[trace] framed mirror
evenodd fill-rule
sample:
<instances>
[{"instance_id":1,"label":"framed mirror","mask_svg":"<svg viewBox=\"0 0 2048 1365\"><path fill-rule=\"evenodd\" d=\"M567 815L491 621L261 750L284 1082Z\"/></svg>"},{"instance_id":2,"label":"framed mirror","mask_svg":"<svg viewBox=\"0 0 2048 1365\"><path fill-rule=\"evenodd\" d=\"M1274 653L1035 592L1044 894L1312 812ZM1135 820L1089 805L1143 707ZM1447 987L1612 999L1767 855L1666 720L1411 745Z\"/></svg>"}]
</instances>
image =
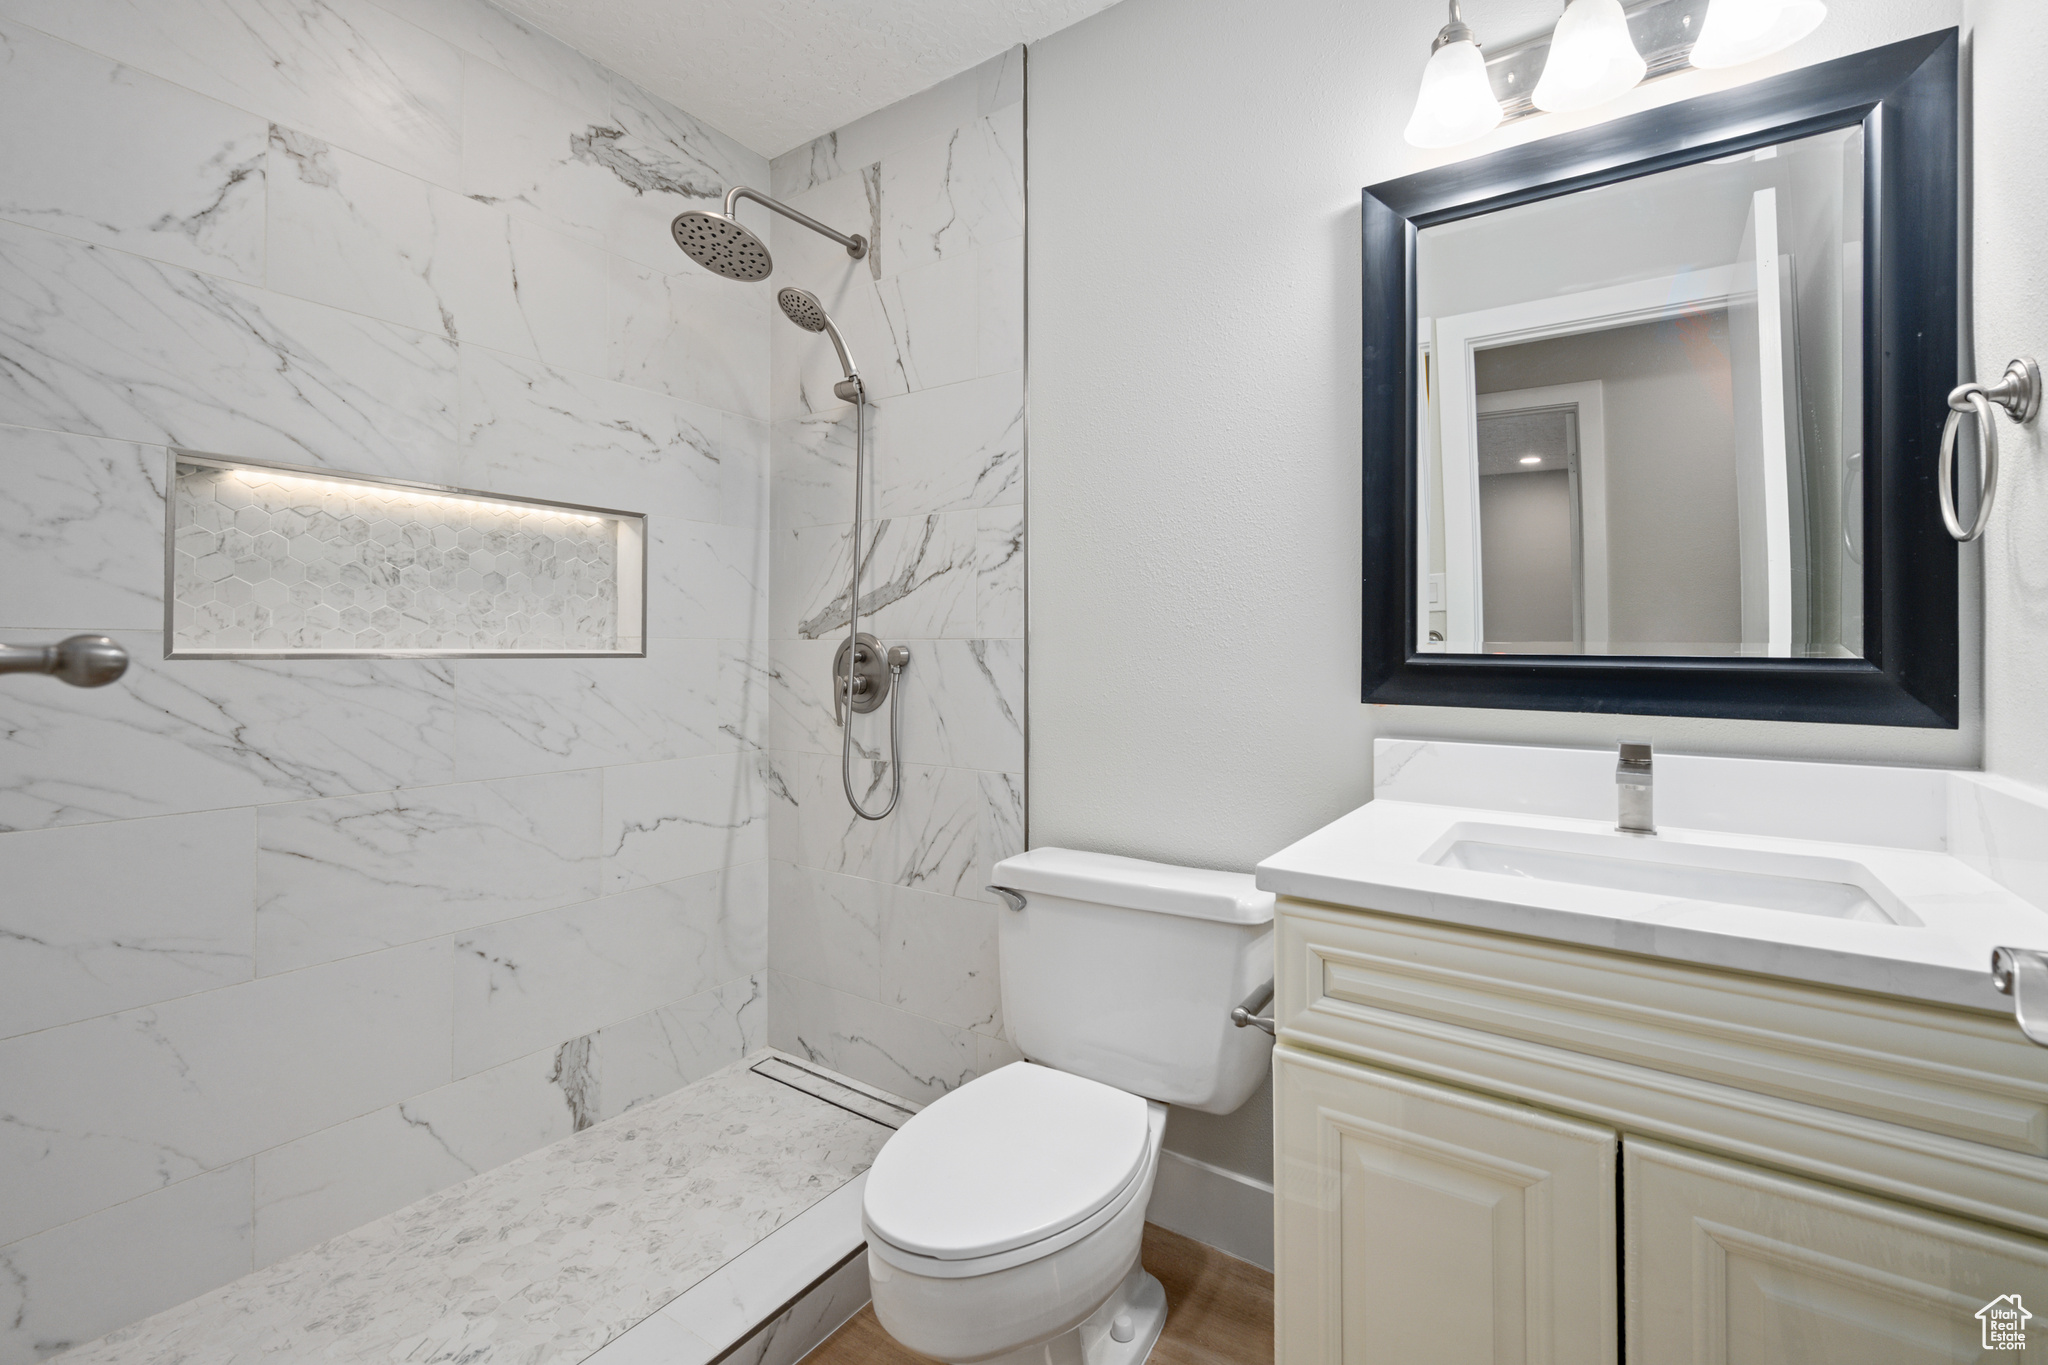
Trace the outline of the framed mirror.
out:
<instances>
[{"instance_id":1,"label":"framed mirror","mask_svg":"<svg viewBox=\"0 0 2048 1365\"><path fill-rule=\"evenodd\" d=\"M1941 523L1935 478L1947 392L1957 383L1957 34L1949 30L1369 188L1365 191L1364 698L1368 702L1730 717L1954 728L1958 722L1958 548Z\"/></svg>"}]
</instances>

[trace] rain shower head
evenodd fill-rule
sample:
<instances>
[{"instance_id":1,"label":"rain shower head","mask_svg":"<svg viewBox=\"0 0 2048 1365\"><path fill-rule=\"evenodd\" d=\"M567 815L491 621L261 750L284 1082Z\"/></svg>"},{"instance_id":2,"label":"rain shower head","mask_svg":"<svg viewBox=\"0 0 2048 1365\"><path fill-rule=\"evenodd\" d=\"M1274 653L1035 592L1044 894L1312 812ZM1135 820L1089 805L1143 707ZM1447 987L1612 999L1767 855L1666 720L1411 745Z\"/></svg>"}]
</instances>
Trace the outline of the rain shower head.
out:
<instances>
[{"instance_id":1,"label":"rain shower head","mask_svg":"<svg viewBox=\"0 0 2048 1365\"><path fill-rule=\"evenodd\" d=\"M841 334L816 297L807 290L791 286L778 291L777 302L790 321L804 330L814 333L823 332L831 339L846 377L834 386L834 395L846 402L860 402L863 395L862 383Z\"/></svg>"},{"instance_id":2,"label":"rain shower head","mask_svg":"<svg viewBox=\"0 0 2048 1365\"><path fill-rule=\"evenodd\" d=\"M716 274L745 283L764 279L772 270L772 258L762 238L738 223L735 212L740 199L750 199L843 245L852 259L864 258L868 241L858 234L850 236L838 232L812 218L747 187L735 187L727 193L722 214L701 210L688 210L674 218L670 229L678 246L694 260Z\"/></svg>"},{"instance_id":3,"label":"rain shower head","mask_svg":"<svg viewBox=\"0 0 2048 1365\"><path fill-rule=\"evenodd\" d=\"M743 282L758 281L768 276L772 269L772 258L766 245L752 232L725 215L701 210L691 210L678 215L672 222L672 232L678 246L694 260L715 274Z\"/></svg>"}]
</instances>

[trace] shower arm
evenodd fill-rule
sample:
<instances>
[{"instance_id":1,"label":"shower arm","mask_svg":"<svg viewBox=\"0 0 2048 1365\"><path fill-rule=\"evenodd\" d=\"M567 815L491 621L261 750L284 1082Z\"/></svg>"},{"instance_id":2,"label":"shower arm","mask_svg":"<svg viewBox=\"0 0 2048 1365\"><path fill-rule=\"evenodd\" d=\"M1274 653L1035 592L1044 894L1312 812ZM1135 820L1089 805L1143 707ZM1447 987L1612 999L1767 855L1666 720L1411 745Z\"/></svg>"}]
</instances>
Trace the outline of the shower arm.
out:
<instances>
[{"instance_id":1,"label":"shower arm","mask_svg":"<svg viewBox=\"0 0 2048 1365\"><path fill-rule=\"evenodd\" d=\"M730 189L724 201L724 214L730 220L736 221L736 208L739 201L745 199L754 201L844 246L849 256L856 260L864 258L868 250L867 238L857 234L850 236L841 233L799 211L747 187L740 186Z\"/></svg>"}]
</instances>

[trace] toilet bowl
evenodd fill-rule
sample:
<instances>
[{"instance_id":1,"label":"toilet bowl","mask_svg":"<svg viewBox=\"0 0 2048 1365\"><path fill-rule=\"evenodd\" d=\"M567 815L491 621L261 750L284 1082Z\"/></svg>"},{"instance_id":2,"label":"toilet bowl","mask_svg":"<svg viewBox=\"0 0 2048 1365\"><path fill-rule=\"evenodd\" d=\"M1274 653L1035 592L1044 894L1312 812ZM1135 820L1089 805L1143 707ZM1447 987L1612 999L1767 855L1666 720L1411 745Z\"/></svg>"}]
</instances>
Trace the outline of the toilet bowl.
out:
<instances>
[{"instance_id":1,"label":"toilet bowl","mask_svg":"<svg viewBox=\"0 0 2048 1365\"><path fill-rule=\"evenodd\" d=\"M1264 1077L1271 1040L1257 1030L1232 1028L1229 1009L1271 975L1272 896L1257 891L1250 877L1044 848L997 864L995 882L1023 903L998 921L1007 1032L1026 1057L948 1093L911 1119L884 1145L868 1175L862 1208L873 1300L879 1322L906 1348L952 1365L1139 1365L1165 1324L1165 1292L1138 1260L1170 1102L1224 1113L1241 1106Z\"/></svg>"},{"instance_id":2,"label":"toilet bowl","mask_svg":"<svg viewBox=\"0 0 2048 1365\"><path fill-rule=\"evenodd\" d=\"M1074 1331L1110 1301L1135 1268L1165 1124L1166 1107L1079 1077L1020 1061L962 1088L912 1118L876 1159L863 1209L872 1290L879 1314L904 1346L940 1361L995 1361Z\"/></svg>"}]
</instances>

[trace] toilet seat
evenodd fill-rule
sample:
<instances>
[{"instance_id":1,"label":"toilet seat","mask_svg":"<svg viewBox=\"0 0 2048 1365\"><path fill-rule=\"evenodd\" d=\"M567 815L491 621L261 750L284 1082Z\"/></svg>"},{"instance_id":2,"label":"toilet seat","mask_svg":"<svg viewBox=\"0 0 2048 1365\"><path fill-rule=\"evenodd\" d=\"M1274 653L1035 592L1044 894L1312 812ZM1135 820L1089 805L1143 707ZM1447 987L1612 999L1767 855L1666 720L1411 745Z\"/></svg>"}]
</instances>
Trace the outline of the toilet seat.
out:
<instances>
[{"instance_id":1,"label":"toilet seat","mask_svg":"<svg viewBox=\"0 0 2048 1365\"><path fill-rule=\"evenodd\" d=\"M978 1274L994 1268L991 1258L1008 1263L1047 1254L1114 1216L1141 1183L1150 1163L1151 1106L1141 1097L1080 1077L1019 1061L974 1081L928 1106L885 1143L868 1175L862 1214L871 1237L918 1264Z\"/></svg>"}]
</instances>

